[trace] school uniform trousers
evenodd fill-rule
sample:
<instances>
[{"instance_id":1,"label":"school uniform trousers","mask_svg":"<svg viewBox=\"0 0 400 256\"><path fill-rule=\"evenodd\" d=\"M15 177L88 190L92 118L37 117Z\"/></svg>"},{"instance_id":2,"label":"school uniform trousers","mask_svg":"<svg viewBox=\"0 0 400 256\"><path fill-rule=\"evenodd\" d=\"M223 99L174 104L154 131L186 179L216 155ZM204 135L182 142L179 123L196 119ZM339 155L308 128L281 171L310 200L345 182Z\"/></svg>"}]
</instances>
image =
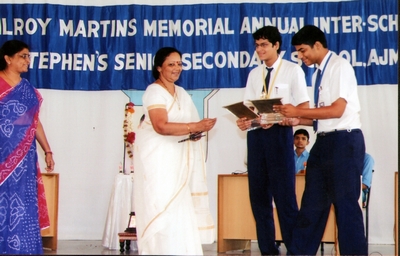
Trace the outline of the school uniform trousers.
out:
<instances>
[{"instance_id":1,"label":"school uniform trousers","mask_svg":"<svg viewBox=\"0 0 400 256\"><path fill-rule=\"evenodd\" d=\"M316 141L310 152L307 166L305 190L302 199L301 207L297 224L293 232L293 245L290 249L290 254L301 255L315 255L320 244L325 228L331 205L333 203L335 210L338 232L339 251L341 255L368 255L368 246L365 238L362 211L358 202L360 195L361 187L360 176L362 172L365 149L364 138L361 129L355 129L350 131L346 130L326 133L318 133Z\"/></svg>"},{"instance_id":2,"label":"school uniform trousers","mask_svg":"<svg viewBox=\"0 0 400 256\"><path fill-rule=\"evenodd\" d=\"M285 245L290 244L292 235L292 230L295 224L298 213L298 208L295 193L295 171L293 153L293 132L292 127L275 125L268 129L260 129L249 131L247 135L248 155L248 175L250 200L253 213L256 223L256 230L258 242L260 250L263 255L269 255L280 254L275 242L275 231L273 215L273 200L275 203L279 220L283 241Z\"/></svg>"}]
</instances>

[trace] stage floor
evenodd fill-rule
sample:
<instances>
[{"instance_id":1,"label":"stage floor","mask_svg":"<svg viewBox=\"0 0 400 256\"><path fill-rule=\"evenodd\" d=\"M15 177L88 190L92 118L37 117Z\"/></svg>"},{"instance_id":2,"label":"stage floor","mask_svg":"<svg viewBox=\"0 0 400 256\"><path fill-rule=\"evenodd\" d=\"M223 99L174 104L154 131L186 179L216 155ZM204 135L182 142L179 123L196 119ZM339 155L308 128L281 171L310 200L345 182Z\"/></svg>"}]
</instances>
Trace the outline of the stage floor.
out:
<instances>
[{"instance_id":1,"label":"stage floor","mask_svg":"<svg viewBox=\"0 0 400 256\"><path fill-rule=\"evenodd\" d=\"M98 240L58 240L58 247L57 251L45 250L44 254L47 255L119 255L121 254L119 250L110 250L102 246L102 241ZM259 251L258 246L256 242L251 242L251 251L245 251L239 250L231 251L224 253L217 253L217 244L215 243L208 245L203 245L204 255L225 255L229 254L242 255L249 255L256 256L261 255ZM387 255L394 255L394 244L390 245L375 245L369 244L369 255L378 255L382 256ZM319 250L317 255L335 255L334 250L333 244L324 244L324 251L323 253ZM138 251L132 250L134 247L133 243L131 247L132 249L128 252L124 252L125 255L138 255ZM281 247L281 255L286 255L286 250L283 244Z\"/></svg>"}]
</instances>

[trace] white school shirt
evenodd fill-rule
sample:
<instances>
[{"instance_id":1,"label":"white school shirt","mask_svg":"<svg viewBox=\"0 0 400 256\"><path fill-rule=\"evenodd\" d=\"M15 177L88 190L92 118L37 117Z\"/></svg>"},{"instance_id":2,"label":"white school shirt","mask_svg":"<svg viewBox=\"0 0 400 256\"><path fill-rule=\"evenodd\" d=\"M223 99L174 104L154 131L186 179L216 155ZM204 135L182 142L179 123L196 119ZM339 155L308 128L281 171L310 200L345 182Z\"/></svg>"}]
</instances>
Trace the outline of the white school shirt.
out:
<instances>
[{"instance_id":1,"label":"white school shirt","mask_svg":"<svg viewBox=\"0 0 400 256\"><path fill-rule=\"evenodd\" d=\"M271 74L269 88L272 88L270 98L275 98L282 97L282 103L287 104L289 103L295 106L305 102L310 101L305 80L305 75L300 66L296 64L278 57L277 61L273 64ZM250 100L260 99L262 92L266 75L267 75L266 65L263 63L250 71L246 85L244 97L244 104L248 106L252 106Z\"/></svg>"},{"instance_id":2,"label":"white school shirt","mask_svg":"<svg viewBox=\"0 0 400 256\"><path fill-rule=\"evenodd\" d=\"M344 113L340 118L320 119L318 121L318 132L327 132L336 129L352 129L361 128L361 124L359 112L360 110L360 106L357 89L357 83L354 70L350 63L345 59L339 56L330 50L318 68L322 70L322 76L319 93L319 99L318 103L319 107L325 106L329 106L339 98L345 99L347 103ZM313 90L315 85L316 72L314 72L313 79Z\"/></svg>"}]
</instances>

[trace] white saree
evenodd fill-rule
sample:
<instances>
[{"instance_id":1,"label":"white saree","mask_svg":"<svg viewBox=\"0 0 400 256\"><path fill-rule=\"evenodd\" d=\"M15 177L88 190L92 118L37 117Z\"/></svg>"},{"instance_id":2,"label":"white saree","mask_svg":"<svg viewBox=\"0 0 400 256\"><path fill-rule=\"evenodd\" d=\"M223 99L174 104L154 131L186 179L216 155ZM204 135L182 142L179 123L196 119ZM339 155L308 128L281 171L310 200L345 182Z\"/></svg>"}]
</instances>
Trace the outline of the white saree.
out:
<instances>
[{"instance_id":1,"label":"white saree","mask_svg":"<svg viewBox=\"0 0 400 256\"><path fill-rule=\"evenodd\" d=\"M157 84L150 84L143 96L143 107L145 115L145 119L137 130L136 135L134 154L134 169L135 173L134 200L136 216L139 254L197 255L203 254L201 243L214 243L215 230L214 225L209 209L208 191L206 181L205 165L201 139L195 142L189 140L182 143L177 142L189 136L169 136L161 135L155 132L150 122L148 111L154 108L165 108L168 113L168 122L186 123L199 121L197 110L190 96L183 88L176 86L176 97L172 97L166 90Z\"/></svg>"}]
</instances>

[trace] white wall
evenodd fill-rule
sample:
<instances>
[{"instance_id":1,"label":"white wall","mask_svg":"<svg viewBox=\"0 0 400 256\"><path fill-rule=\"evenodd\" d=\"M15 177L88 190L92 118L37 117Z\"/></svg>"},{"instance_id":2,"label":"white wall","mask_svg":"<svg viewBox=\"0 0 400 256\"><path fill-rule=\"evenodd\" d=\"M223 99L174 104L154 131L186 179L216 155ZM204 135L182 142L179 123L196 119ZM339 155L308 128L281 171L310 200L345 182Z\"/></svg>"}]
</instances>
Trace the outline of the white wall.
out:
<instances>
[{"instance_id":1,"label":"white wall","mask_svg":"<svg viewBox=\"0 0 400 256\"><path fill-rule=\"evenodd\" d=\"M40 117L51 145L56 163L55 172L60 173L59 224L58 231L60 240L101 240L103 233L113 182L123 158L123 130L124 108L129 99L122 91L91 92L46 90L41 89L44 100L41 110ZM370 206L370 243L383 244L393 244L394 208L394 173L398 167L398 122L397 104L398 86L374 85L376 86L359 86L359 94L362 106L362 118L367 150L375 159L375 171L373 179ZM218 91L208 102L209 117L217 117L218 121L214 129L208 134L208 158L207 163L210 194L210 205L215 222L217 222L217 175L239 170L245 171L244 161L246 146L245 142L246 134L237 129L234 117L221 106L242 100L243 89L224 89ZM141 106L136 106L135 118L140 119ZM43 169L43 155L39 149L40 162ZM312 145L315 138L309 127Z\"/></svg>"},{"instance_id":2,"label":"white wall","mask_svg":"<svg viewBox=\"0 0 400 256\"><path fill-rule=\"evenodd\" d=\"M130 100L120 91L94 92L45 90L40 90L44 100L41 110L40 117L43 124L54 155L55 164L55 172L60 173L59 202L59 239L78 239L101 240L107 213L108 204L114 179L119 170L119 166L123 159L123 126L125 104ZM40 149L41 160L43 161L44 157ZM41 163L42 171L44 171L44 162Z\"/></svg>"}]
</instances>

